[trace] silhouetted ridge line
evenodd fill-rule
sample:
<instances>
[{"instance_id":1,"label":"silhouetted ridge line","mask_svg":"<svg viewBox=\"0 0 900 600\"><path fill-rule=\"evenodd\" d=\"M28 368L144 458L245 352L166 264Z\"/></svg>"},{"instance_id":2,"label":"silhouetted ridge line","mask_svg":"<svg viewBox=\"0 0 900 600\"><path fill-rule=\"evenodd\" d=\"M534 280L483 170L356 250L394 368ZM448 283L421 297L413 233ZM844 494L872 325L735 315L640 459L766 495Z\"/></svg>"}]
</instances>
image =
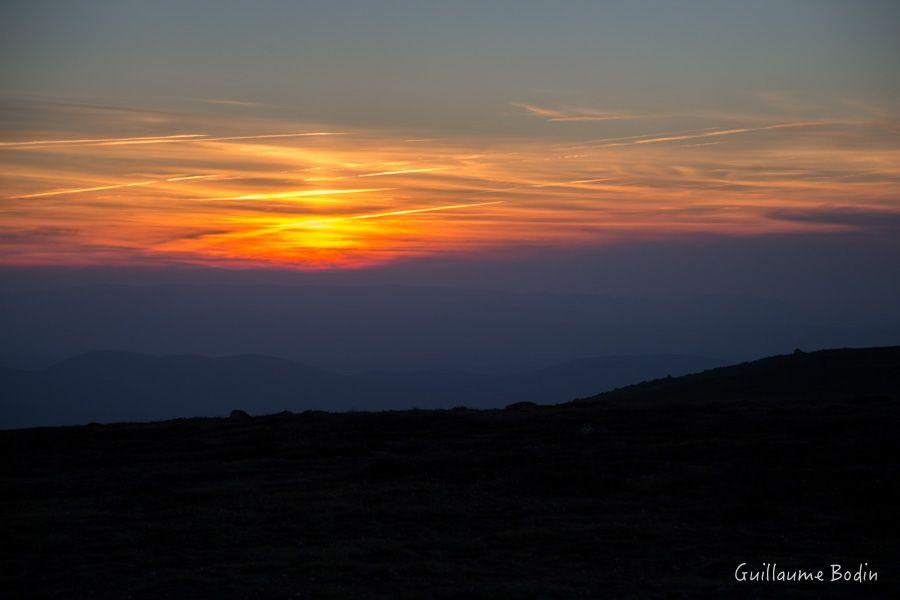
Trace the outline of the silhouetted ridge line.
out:
<instances>
[{"instance_id":1,"label":"silhouetted ridge line","mask_svg":"<svg viewBox=\"0 0 900 600\"><path fill-rule=\"evenodd\" d=\"M722 363L716 359L674 355L616 356L581 359L534 371L525 371L509 375L490 375L447 369L407 372L379 372L344 374L327 371L289 360L260 355L213 357L186 354L157 356L130 352L96 351L72 357L39 371L0 369L0 428L124 421L153 421L179 417L223 415L238 407L252 414L265 414L288 410L368 411L417 408L428 409L458 407L496 408L518 401L553 403L671 372L681 374Z\"/></svg>"},{"instance_id":2,"label":"silhouetted ridge line","mask_svg":"<svg viewBox=\"0 0 900 600\"><path fill-rule=\"evenodd\" d=\"M743 400L766 398L775 399L785 397L815 399L879 396L897 397L900 393L900 345L874 348L851 348L829 349L810 352L796 351L792 354L768 357L758 360L682 376L656 379L580 399L574 402L698 402Z\"/></svg>"}]
</instances>

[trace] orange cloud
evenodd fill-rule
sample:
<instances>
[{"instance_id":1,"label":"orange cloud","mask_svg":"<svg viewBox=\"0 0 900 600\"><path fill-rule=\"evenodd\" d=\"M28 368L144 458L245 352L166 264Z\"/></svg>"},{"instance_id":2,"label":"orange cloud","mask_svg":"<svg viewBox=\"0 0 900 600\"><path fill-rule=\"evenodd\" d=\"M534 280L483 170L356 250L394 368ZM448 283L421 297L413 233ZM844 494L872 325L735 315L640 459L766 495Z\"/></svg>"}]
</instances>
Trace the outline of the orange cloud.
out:
<instances>
[{"instance_id":1,"label":"orange cloud","mask_svg":"<svg viewBox=\"0 0 900 600\"><path fill-rule=\"evenodd\" d=\"M28 142L7 142L0 149L5 196L0 202L2 264L104 264L178 261L212 265L279 266L305 269L358 267L404 259L459 253L485 253L517 245L591 245L702 233L753 235L783 232L864 230L884 234L872 224L877 216L899 212L900 142L883 127L818 121L679 128L674 122L661 133L622 131L604 138L574 139L411 137L409 132L367 131L344 132L294 123L204 119L201 123L183 122L184 129L207 133L112 136L100 129L80 135L15 136ZM531 107L536 117L561 118L559 110ZM353 187L349 182L373 181L379 187ZM317 185L314 181L341 181L349 185Z\"/></svg>"}]
</instances>

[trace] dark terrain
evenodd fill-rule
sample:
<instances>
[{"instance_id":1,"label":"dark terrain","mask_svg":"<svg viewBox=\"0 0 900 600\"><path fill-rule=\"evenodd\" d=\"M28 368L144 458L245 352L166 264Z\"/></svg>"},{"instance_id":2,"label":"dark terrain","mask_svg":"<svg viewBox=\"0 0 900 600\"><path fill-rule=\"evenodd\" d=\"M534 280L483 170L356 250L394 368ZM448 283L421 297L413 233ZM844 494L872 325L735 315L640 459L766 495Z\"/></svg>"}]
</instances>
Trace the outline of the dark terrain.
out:
<instances>
[{"instance_id":1,"label":"dark terrain","mask_svg":"<svg viewBox=\"0 0 900 600\"><path fill-rule=\"evenodd\" d=\"M899 563L900 482L898 476L900 397L900 347L801 353L629 387L592 398L550 407L519 404L495 411L456 410L328 414L323 412L5 431L0 433L3 455L3 582L4 597L429 598L472 597L748 597L900 596ZM741 562L830 571L828 565L866 562L880 573L876 584L738 584L732 574Z\"/></svg>"}]
</instances>

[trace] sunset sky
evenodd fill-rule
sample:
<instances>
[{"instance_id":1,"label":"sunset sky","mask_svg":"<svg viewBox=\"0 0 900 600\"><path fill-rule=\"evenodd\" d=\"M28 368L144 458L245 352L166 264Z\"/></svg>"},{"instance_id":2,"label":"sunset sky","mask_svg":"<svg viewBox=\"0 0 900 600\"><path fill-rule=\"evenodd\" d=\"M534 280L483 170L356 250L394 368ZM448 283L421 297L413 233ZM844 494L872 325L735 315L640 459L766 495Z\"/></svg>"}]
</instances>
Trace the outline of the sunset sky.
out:
<instances>
[{"instance_id":1,"label":"sunset sky","mask_svg":"<svg viewBox=\"0 0 900 600\"><path fill-rule=\"evenodd\" d=\"M900 222L900 7L896 2L491 2L119 2L5 2L0 10L0 265L7 267L143 265L192 265L313 270L361 268L449 256L478 260L511 251L578 250L713 236L759 238L775 234L855 235L896 243Z\"/></svg>"}]
</instances>

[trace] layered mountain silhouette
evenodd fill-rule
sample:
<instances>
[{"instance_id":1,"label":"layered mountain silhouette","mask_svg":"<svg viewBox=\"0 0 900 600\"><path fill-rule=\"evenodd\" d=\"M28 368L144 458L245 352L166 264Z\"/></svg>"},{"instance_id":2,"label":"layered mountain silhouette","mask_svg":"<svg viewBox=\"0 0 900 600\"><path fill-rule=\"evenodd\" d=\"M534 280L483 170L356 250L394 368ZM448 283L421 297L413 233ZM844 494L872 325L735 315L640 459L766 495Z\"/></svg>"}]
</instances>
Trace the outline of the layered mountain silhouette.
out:
<instances>
[{"instance_id":1,"label":"layered mountain silhouette","mask_svg":"<svg viewBox=\"0 0 900 600\"><path fill-rule=\"evenodd\" d=\"M467 407L491 408L517 401L552 403L669 374L677 375L722 365L721 361L704 357L675 355L615 356L580 359L542 369L498 376L451 370L434 370L410 372L377 372L343 375L268 356L247 355L216 358L187 355L157 356L125 352L102 351L79 355L42 370L0 369L0 427L15 427L121 421L144 421L180 417L221 415L236 407L254 414L315 409L332 411Z\"/></svg>"},{"instance_id":2,"label":"layered mountain silhouette","mask_svg":"<svg viewBox=\"0 0 900 600\"><path fill-rule=\"evenodd\" d=\"M718 357L732 363L798 348L887 345L900 338L900 318L857 306L836 321L830 311L764 297L656 294L647 297L606 294L535 293L412 286L218 285L145 285L74 286L60 289L0 292L0 331L4 332L0 365L19 368L42 368L69 357L103 348L156 355L186 354L224 356L251 354L276 356L341 372L443 369L503 373L539 368L579 357L620 355L683 354Z\"/></svg>"}]
</instances>

